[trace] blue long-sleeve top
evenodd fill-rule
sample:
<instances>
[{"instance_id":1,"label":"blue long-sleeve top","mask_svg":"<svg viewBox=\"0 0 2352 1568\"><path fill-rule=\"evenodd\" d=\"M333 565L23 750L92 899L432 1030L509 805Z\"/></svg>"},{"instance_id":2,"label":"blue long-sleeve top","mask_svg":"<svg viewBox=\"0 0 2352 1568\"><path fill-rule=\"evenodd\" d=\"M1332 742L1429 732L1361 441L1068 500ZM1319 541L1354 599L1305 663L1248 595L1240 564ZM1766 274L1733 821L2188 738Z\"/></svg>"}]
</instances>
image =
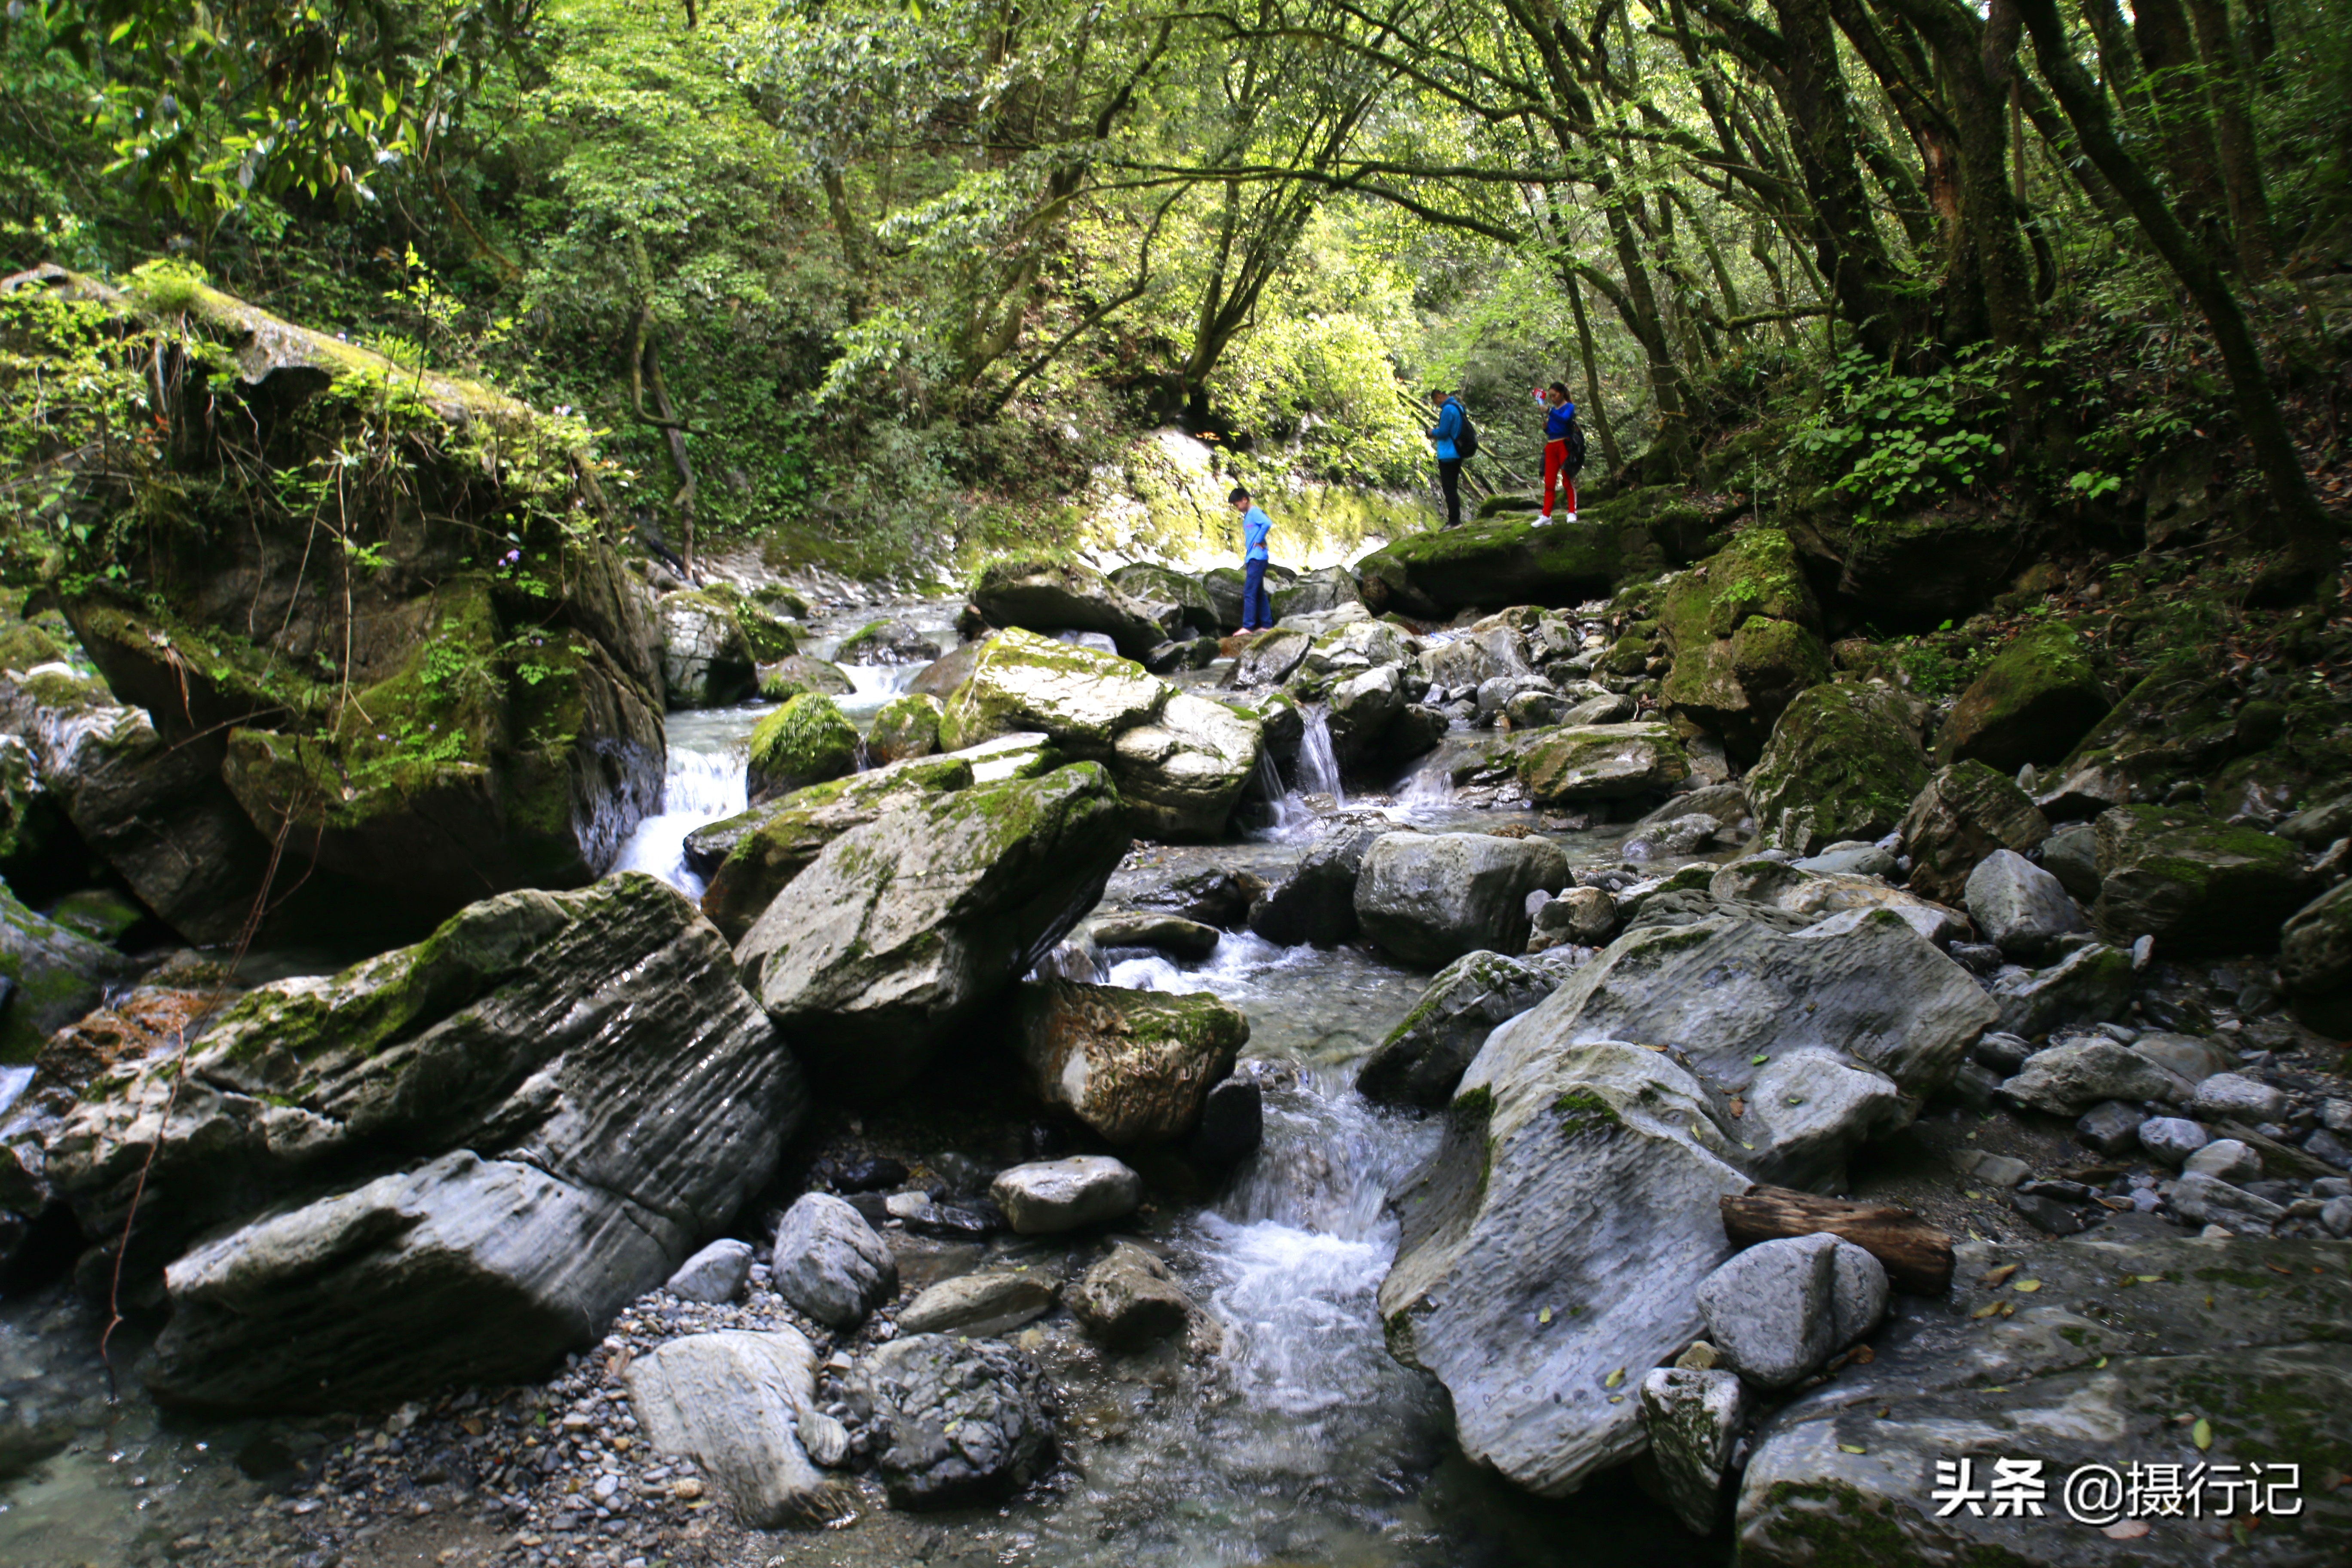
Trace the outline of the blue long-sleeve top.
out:
<instances>
[{"instance_id":1,"label":"blue long-sleeve top","mask_svg":"<svg viewBox=\"0 0 2352 1568\"><path fill-rule=\"evenodd\" d=\"M1272 525L1267 513L1253 503L1244 514L1244 560L1270 560L1266 541Z\"/></svg>"},{"instance_id":2,"label":"blue long-sleeve top","mask_svg":"<svg viewBox=\"0 0 2352 1568\"><path fill-rule=\"evenodd\" d=\"M1456 399L1448 398L1443 406L1437 425L1427 434L1435 442L1435 456L1442 460L1452 460L1458 457L1454 443L1462 429L1464 414Z\"/></svg>"},{"instance_id":3,"label":"blue long-sleeve top","mask_svg":"<svg viewBox=\"0 0 2352 1568\"><path fill-rule=\"evenodd\" d=\"M1550 408L1547 418L1545 433L1547 442L1565 439L1576 416L1576 407L1570 400Z\"/></svg>"}]
</instances>

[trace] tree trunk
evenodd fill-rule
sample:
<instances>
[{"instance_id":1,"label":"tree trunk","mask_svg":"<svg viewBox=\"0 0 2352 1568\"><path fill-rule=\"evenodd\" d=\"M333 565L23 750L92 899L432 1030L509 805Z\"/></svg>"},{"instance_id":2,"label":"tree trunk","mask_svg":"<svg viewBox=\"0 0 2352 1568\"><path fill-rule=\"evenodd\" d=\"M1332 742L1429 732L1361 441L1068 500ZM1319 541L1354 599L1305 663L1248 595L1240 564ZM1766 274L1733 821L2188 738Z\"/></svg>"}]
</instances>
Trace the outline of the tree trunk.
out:
<instances>
[{"instance_id":1,"label":"tree trunk","mask_svg":"<svg viewBox=\"0 0 2352 1568\"><path fill-rule=\"evenodd\" d=\"M2253 338L2223 272L2175 216L2152 180L2116 136L2103 97L2084 75L2071 51L2053 0L2014 0L2035 45L2042 68L2088 153L2131 209L2151 243L2195 300L2210 324L2231 385L2235 408L2267 483L2287 544L2286 557L2257 581L2249 595L2251 602L2280 603L2308 595L2336 575L2340 548L2337 527L2314 494L2270 384Z\"/></svg>"},{"instance_id":2,"label":"tree trunk","mask_svg":"<svg viewBox=\"0 0 2352 1568\"><path fill-rule=\"evenodd\" d=\"M1579 280L1571 270L1566 279L1579 339L1581 362L1586 382L1586 407L1592 416L1594 433L1598 439L1606 473L1613 475L1622 470L1622 461L1611 424L1604 411L1592 335Z\"/></svg>"},{"instance_id":3,"label":"tree trunk","mask_svg":"<svg viewBox=\"0 0 2352 1568\"><path fill-rule=\"evenodd\" d=\"M2211 132L2204 93L2200 89L2200 58L2180 0L2140 0L2134 7L2134 35L2178 203L2188 227L2209 245L2226 246L2231 242L2224 218L2228 202L2219 170L2220 157Z\"/></svg>"},{"instance_id":4,"label":"tree trunk","mask_svg":"<svg viewBox=\"0 0 2352 1568\"><path fill-rule=\"evenodd\" d=\"M2225 0L2188 0L2202 56L2222 179L2241 269L2248 278L2260 279L2271 273L2274 255L2268 203L2246 86L2240 67Z\"/></svg>"},{"instance_id":5,"label":"tree trunk","mask_svg":"<svg viewBox=\"0 0 2352 1568\"><path fill-rule=\"evenodd\" d=\"M1843 1200L1776 1186L1754 1185L1741 1194L1721 1196L1719 1205L1726 1234L1735 1245L1746 1246L1768 1240L1830 1233L1864 1249L1885 1266L1893 1288L1908 1294L1938 1299L1949 1289L1954 1264L1952 1237L1907 1209L1895 1205Z\"/></svg>"}]
</instances>

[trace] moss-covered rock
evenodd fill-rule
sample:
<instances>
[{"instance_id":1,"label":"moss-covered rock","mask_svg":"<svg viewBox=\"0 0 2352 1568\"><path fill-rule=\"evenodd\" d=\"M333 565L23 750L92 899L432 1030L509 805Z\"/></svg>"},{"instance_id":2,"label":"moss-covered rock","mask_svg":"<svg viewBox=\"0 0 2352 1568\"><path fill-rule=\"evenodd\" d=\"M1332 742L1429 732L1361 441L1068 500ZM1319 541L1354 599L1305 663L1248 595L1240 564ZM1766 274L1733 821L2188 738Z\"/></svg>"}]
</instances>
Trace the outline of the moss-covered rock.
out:
<instances>
[{"instance_id":1,"label":"moss-covered rock","mask_svg":"<svg viewBox=\"0 0 2352 1568\"><path fill-rule=\"evenodd\" d=\"M1838 594L1864 609L1874 622L1885 631L1922 631L1969 616L2003 588L2021 555L2023 526L2018 520L1957 500L1947 506L1899 519L1848 522L1815 510L1806 526L1792 531L1801 550L1825 558L1836 565Z\"/></svg>"},{"instance_id":2,"label":"moss-covered rock","mask_svg":"<svg viewBox=\"0 0 2352 1568\"><path fill-rule=\"evenodd\" d=\"M875 666L929 665L941 656L939 644L905 620L892 618L870 622L835 647L835 658L839 663Z\"/></svg>"},{"instance_id":3,"label":"moss-covered rock","mask_svg":"<svg viewBox=\"0 0 2352 1568\"><path fill-rule=\"evenodd\" d=\"M1246 1014L1214 995L1122 988L1049 979L1022 985L1015 1005L1023 1056L1032 1091L1047 1105L1065 1110L1115 1146L1167 1142L1192 1130L1211 1088L1230 1075L1251 1030Z\"/></svg>"},{"instance_id":4,"label":"moss-covered rock","mask_svg":"<svg viewBox=\"0 0 2352 1568\"><path fill-rule=\"evenodd\" d=\"M877 712L867 741L869 756L876 764L882 765L924 756L937 750L944 704L935 697L910 693L893 700Z\"/></svg>"},{"instance_id":5,"label":"moss-covered rock","mask_svg":"<svg viewBox=\"0 0 2352 1568\"><path fill-rule=\"evenodd\" d=\"M1899 826L1905 850L1914 862L1906 885L1923 897L1953 906L1961 904L1969 872L1995 849L2006 848L2021 855L2041 844L2051 833L2047 819L2014 781L1979 762L1966 761L1943 766L1915 798Z\"/></svg>"},{"instance_id":6,"label":"moss-covered rock","mask_svg":"<svg viewBox=\"0 0 2352 1568\"><path fill-rule=\"evenodd\" d=\"M2101 937L2118 945L2152 934L2160 952L2179 957L2272 951L2282 926L2310 897L2310 876L2300 850L2290 841L2258 829L2224 823L2191 808L2133 805L2106 811L2095 824L2101 893L2091 913Z\"/></svg>"},{"instance_id":7,"label":"moss-covered rock","mask_svg":"<svg viewBox=\"0 0 2352 1568\"><path fill-rule=\"evenodd\" d=\"M1673 660L1659 694L1664 707L1722 738L1731 754L1744 763L1758 755L1778 719L1799 691L1829 679L1829 658L1819 636L1819 609L1788 535L1779 529L1751 528L1738 535L1730 546L1664 584L1658 621Z\"/></svg>"},{"instance_id":8,"label":"moss-covered rock","mask_svg":"<svg viewBox=\"0 0 2352 1568\"><path fill-rule=\"evenodd\" d=\"M2088 817L2115 805L2161 798L2177 784L2201 782L2228 763L2238 752L2233 695L2205 656L2169 656L2149 670L2074 748L2035 792L2038 804L2055 819Z\"/></svg>"},{"instance_id":9,"label":"moss-covered rock","mask_svg":"<svg viewBox=\"0 0 2352 1568\"><path fill-rule=\"evenodd\" d=\"M674 710L725 706L746 700L756 690L758 658L747 635L736 599L710 589L683 589L663 595L656 605L664 647L664 675L667 706ZM793 652L788 646L776 658Z\"/></svg>"},{"instance_id":10,"label":"moss-covered rock","mask_svg":"<svg viewBox=\"0 0 2352 1568\"><path fill-rule=\"evenodd\" d=\"M1935 754L1938 764L1976 760L2011 774L2027 763L2047 766L2063 760L2113 706L2081 637L2072 627L2060 623L2038 627L2013 639L1960 696L1937 734Z\"/></svg>"},{"instance_id":11,"label":"moss-covered rock","mask_svg":"<svg viewBox=\"0 0 2352 1568\"><path fill-rule=\"evenodd\" d=\"M2352 881L2341 883L2295 913L2283 928L2278 967L2298 1016L2313 1028L2337 1037L2352 1037Z\"/></svg>"},{"instance_id":12,"label":"moss-covered rock","mask_svg":"<svg viewBox=\"0 0 2352 1568\"><path fill-rule=\"evenodd\" d=\"M1530 798L1542 806L1573 805L1664 792L1689 776L1688 760L1671 727L1658 721L1566 727L1531 731L1523 739L1515 738L1516 770Z\"/></svg>"},{"instance_id":13,"label":"moss-covered rock","mask_svg":"<svg viewBox=\"0 0 2352 1568\"><path fill-rule=\"evenodd\" d=\"M782 702L802 692L814 692L830 697L846 696L855 692L855 682L835 664L807 655L791 655L760 669L758 694L762 700Z\"/></svg>"},{"instance_id":14,"label":"moss-covered rock","mask_svg":"<svg viewBox=\"0 0 2352 1568\"><path fill-rule=\"evenodd\" d=\"M775 896L837 837L875 818L897 799L936 795L972 786L974 764L964 757L929 756L851 774L769 799L736 817L704 826L689 836L684 851L689 867L709 879L701 909L730 942L740 940Z\"/></svg>"},{"instance_id":15,"label":"moss-covered rock","mask_svg":"<svg viewBox=\"0 0 2352 1568\"><path fill-rule=\"evenodd\" d=\"M1362 601L1376 613L1391 609L1429 616L1448 616L1467 606L1519 604L1567 605L1606 595L1628 578L1654 574L1664 563L1644 529L1589 521L1537 527L1525 521L1496 521L1406 536L1357 563Z\"/></svg>"},{"instance_id":16,"label":"moss-covered rock","mask_svg":"<svg viewBox=\"0 0 2352 1568\"><path fill-rule=\"evenodd\" d=\"M1834 841L1879 838L1895 828L1928 779L1928 770L1909 707L1898 694L1881 685L1841 682L1814 686L1800 695L1782 714L1745 784L1764 845L1811 854Z\"/></svg>"},{"instance_id":17,"label":"moss-covered rock","mask_svg":"<svg viewBox=\"0 0 2352 1568\"><path fill-rule=\"evenodd\" d=\"M54 1031L90 1012L102 1002L107 986L125 977L130 967L121 954L74 930L39 915L20 903L5 886L0 886L0 978L8 982L6 997L0 1004L0 1066L30 1062Z\"/></svg>"},{"instance_id":18,"label":"moss-covered rock","mask_svg":"<svg viewBox=\"0 0 2352 1568\"><path fill-rule=\"evenodd\" d=\"M750 741L749 788L754 801L840 777L856 769L860 742L856 731L829 697L813 691L794 696L756 725Z\"/></svg>"},{"instance_id":19,"label":"moss-covered rock","mask_svg":"<svg viewBox=\"0 0 2352 1568\"><path fill-rule=\"evenodd\" d=\"M1093 570L1072 563L1017 559L991 564L972 582L970 598L992 626L1047 633L1069 629L1098 632L1110 636L1122 656L1139 659L1169 638L1179 614L1173 605L1162 606L1164 616L1135 599Z\"/></svg>"},{"instance_id":20,"label":"moss-covered rock","mask_svg":"<svg viewBox=\"0 0 2352 1568\"><path fill-rule=\"evenodd\" d=\"M1039 731L1052 735L1076 755L1107 758L1118 732L1154 717L1173 689L1129 660L1014 628L992 638L977 654L968 676L945 702L940 731L941 748L954 752L999 734L1020 731Z\"/></svg>"}]
</instances>

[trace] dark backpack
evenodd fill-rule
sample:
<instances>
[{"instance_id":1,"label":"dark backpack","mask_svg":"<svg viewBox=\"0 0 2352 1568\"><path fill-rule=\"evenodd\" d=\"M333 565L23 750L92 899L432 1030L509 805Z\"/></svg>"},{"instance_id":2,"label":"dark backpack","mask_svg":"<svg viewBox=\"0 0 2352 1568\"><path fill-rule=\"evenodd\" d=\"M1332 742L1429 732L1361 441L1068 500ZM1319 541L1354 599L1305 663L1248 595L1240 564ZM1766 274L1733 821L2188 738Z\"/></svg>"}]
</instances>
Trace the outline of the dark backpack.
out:
<instances>
[{"instance_id":1,"label":"dark backpack","mask_svg":"<svg viewBox=\"0 0 2352 1568\"><path fill-rule=\"evenodd\" d=\"M1454 441L1456 450L1457 459L1467 459L1477 455L1479 441L1477 432L1466 411L1456 400L1455 405L1461 416L1460 429Z\"/></svg>"},{"instance_id":2,"label":"dark backpack","mask_svg":"<svg viewBox=\"0 0 2352 1568\"><path fill-rule=\"evenodd\" d=\"M1566 445L1565 470L1571 479L1580 474L1587 460L1587 442L1579 419L1572 416L1564 438Z\"/></svg>"}]
</instances>

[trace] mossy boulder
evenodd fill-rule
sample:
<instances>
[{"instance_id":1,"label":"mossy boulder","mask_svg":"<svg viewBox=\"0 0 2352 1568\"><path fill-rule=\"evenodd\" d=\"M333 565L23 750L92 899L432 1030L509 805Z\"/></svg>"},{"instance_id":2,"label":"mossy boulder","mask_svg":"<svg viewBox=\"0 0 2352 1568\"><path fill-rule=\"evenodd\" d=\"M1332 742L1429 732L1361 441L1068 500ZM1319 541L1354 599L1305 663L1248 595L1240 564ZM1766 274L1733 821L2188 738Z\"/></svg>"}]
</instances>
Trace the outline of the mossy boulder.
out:
<instances>
[{"instance_id":1,"label":"mossy boulder","mask_svg":"<svg viewBox=\"0 0 2352 1568\"><path fill-rule=\"evenodd\" d=\"M2107 712L2044 779L2035 793L2037 802L2054 820L2092 817L2111 806L2161 798L2178 783L2201 783L2239 753L2235 695L2205 657L2182 655L2163 658Z\"/></svg>"},{"instance_id":2,"label":"mossy boulder","mask_svg":"<svg viewBox=\"0 0 2352 1568\"><path fill-rule=\"evenodd\" d=\"M233 794L243 831L171 846L184 860L210 856L237 891L208 901L163 887L172 878L83 830L156 911L197 941L233 933L238 918L206 903L250 905L272 863L286 888L344 877L363 892L324 901L305 933L316 938L396 906L427 922L487 891L521 885L575 885L597 877L661 795L662 679L641 588L624 571L581 421L542 416L489 387L411 367L262 311L190 279L129 294L46 268L11 282L93 312L85 324L116 334L127 353L184 356L162 416L185 437L113 453L102 472L63 463L68 509L102 520L131 491L162 507L135 530L93 529L110 558L61 562L62 612L117 700L146 711L165 750L152 764L172 774L201 763ZM469 877L416 876L415 861L429 854L439 866L472 858ZM333 496L330 534L309 497ZM155 796L203 793L184 778Z\"/></svg>"},{"instance_id":3,"label":"mossy boulder","mask_svg":"<svg viewBox=\"0 0 2352 1568\"><path fill-rule=\"evenodd\" d=\"M2319 897L2292 916L2283 929L2278 968L2298 1016L2313 1028L2340 1038L2352 1036L2352 881L2347 881Z\"/></svg>"},{"instance_id":4,"label":"mossy boulder","mask_svg":"<svg viewBox=\"0 0 2352 1568\"><path fill-rule=\"evenodd\" d=\"M932 756L853 774L771 799L733 818L709 825L690 834L684 850L688 865L710 879L700 902L704 912L731 943L740 940L777 895L837 837L873 819L899 798L935 795L970 787L975 782L972 762L961 757Z\"/></svg>"},{"instance_id":5,"label":"mossy boulder","mask_svg":"<svg viewBox=\"0 0 2352 1568\"><path fill-rule=\"evenodd\" d=\"M1664 707L1722 738L1731 754L1744 763L1758 755L1780 716L1798 692L1829 679L1831 660L1819 635L1819 609L1788 534L1778 529L1752 528L1738 535L1731 546L1664 584L1658 621L1673 660L1659 694Z\"/></svg>"},{"instance_id":6,"label":"mossy boulder","mask_svg":"<svg viewBox=\"0 0 2352 1568\"><path fill-rule=\"evenodd\" d=\"M941 656L938 643L904 619L884 619L869 623L836 646L834 658L840 663L876 666L929 665Z\"/></svg>"},{"instance_id":7,"label":"mossy boulder","mask_svg":"<svg viewBox=\"0 0 2352 1568\"><path fill-rule=\"evenodd\" d=\"M750 740L749 789L754 801L840 777L856 770L861 741L855 728L827 695L803 691L756 724Z\"/></svg>"},{"instance_id":8,"label":"mossy boulder","mask_svg":"<svg viewBox=\"0 0 2352 1568\"><path fill-rule=\"evenodd\" d=\"M893 700L877 712L867 740L868 752L875 764L882 765L924 756L937 750L944 705L939 698L910 693Z\"/></svg>"},{"instance_id":9,"label":"mossy boulder","mask_svg":"<svg viewBox=\"0 0 2352 1568\"><path fill-rule=\"evenodd\" d=\"M1554 728L1532 731L1512 742L1516 770L1531 800L1541 805L1568 805L1665 792L1690 775L1688 758L1670 726L1657 721Z\"/></svg>"},{"instance_id":10,"label":"mossy boulder","mask_svg":"<svg viewBox=\"0 0 2352 1568\"><path fill-rule=\"evenodd\" d=\"M1567 605L1605 596L1629 577L1654 574L1664 561L1643 528L1584 521L1538 527L1524 520L1496 520L1402 538L1357 563L1362 602L1376 613L1391 609L1425 616L1449 616L1468 606L1519 604Z\"/></svg>"},{"instance_id":11,"label":"mossy boulder","mask_svg":"<svg viewBox=\"0 0 2352 1568\"><path fill-rule=\"evenodd\" d=\"M1995 850L2002 847L2022 855L2043 842L2051 834L2048 820L2011 779L1979 762L1964 761L1941 767L1913 801L1899 825L1904 848L1914 862L1906 885L1923 897L1952 906L1961 905L1969 872Z\"/></svg>"},{"instance_id":12,"label":"mossy boulder","mask_svg":"<svg viewBox=\"0 0 2352 1568\"><path fill-rule=\"evenodd\" d=\"M1937 734L1935 754L1939 764L1976 760L2010 774L2028 763L2047 766L2063 759L2113 706L2079 634L2064 624L2051 624L2014 638L1960 696Z\"/></svg>"},{"instance_id":13,"label":"mossy boulder","mask_svg":"<svg viewBox=\"0 0 2352 1568\"><path fill-rule=\"evenodd\" d=\"M1806 526L1792 531L1804 552L1825 557L1837 567L1837 594L1865 610L1876 625L1888 631L1923 631L1964 618L1981 607L2007 584L2023 552L2024 525L2017 519L1961 500L1898 519L1851 522L1815 512Z\"/></svg>"},{"instance_id":14,"label":"mossy boulder","mask_svg":"<svg viewBox=\"0 0 2352 1568\"><path fill-rule=\"evenodd\" d=\"M7 983L5 998L0 1000L0 1066L30 1062L52 1033L100 1006L108 986L123 979L130 970L127 961L114 950L26 908L4 886L0 886L0 978Z\"/></svg>"},{"instance_id":15,"label":"mossy boulder","mask_svg":"<svg viewBox=\"0 0 2352 1568\"><path fill-rule=\"evenodd\" d=\"M835 838L768 908L736 947L740 971L783 1032L836 1092L868 1102L898 1092L916 1079L948 1042L969 1038L972 1021L1035 964L1094 905L1130 844L1126 810L1108 770L1082 762L1043 777L975 786L933 798L899 797L874 820Z\"/></svg>"},{"instance_id":16,"label":"mossy boulder","mask_svg":"<svg viewBox=\"0 0 2352 1568\"><path fill-rule=\"evenodd\" d=\"M2101 893L2091 912L2101 937L2120 946L2151 934L2160 952L2176 957L2270 952L2277 943L2282 925L2311 897L2310 871L2294 843L2258 829L2222 822L2192 808L2134 805L2108 810L2095 824Z\"/></svg>"},{"instance_id":17,"label":"mossy boulder","mask_svg":"<svg viewBox=\"0 0 2352 1568\"><path fill-rule=\"evenodd\" d=\"M1317 615L1364 603L1354 574L1344 566L1331 565L1303 574L1292 584L1269 594L1276 620L1295 616Z\"/></svg>"},{"instance_id":18,"label":"mossy boulder","mask_svg":"<svg viewBox=\"0 0 2352 1568\"><path fill-rule=\"evenodd\" d=\"M1108 581L1147 607L1170 605L1175 608L1177 625L1202 635L1215 637L1239 626L1239 573L1234 573L1234 611L1229 623L1206 584L1201 579L1157 563L1133 563L1109 572Z\"/></svg>"},{"instance_id":19,"label":"mossy boulder","mask_svg":"<svg viewBox=\"0 0 2352 1568\"><path fill-rule=\"evenodd\" d=\"M814 692L831 697L847 696L856 690L855 683L837 665L806 655L790 655L759 670L758 696L763 700L780 702L803 692Z\"/></svg>"},{"instance_id":20,"label":"mossy boulder","mask_svg":"<svg viewBox=\"0 0 2352 1568\"><path fill-rule=\"evenodd\" d=\"M941 748L953 752L1005 732L1036 730L1052 735L1076 755L1107 758L1118 732L1155 717L1173 689L1127 659L1015 628L992 637L974 658L969 675L946 701L940 729Z\"/></svg>"},{"instance_id":21,"label":"mossy boulder","mask_svg":"<svg viewBox=\"0 0 2352 1568\"><path fill-rule=\"evenodd\" d=\"M1928 770L1909 705L1891 689L1873 683L1837 682L1814 686L1798 696L1784 711L1745 784L1763 845L1811 855L1832 842L1877 838L1895 829L1928 778Z\"/></svg>"},{"instance_id":22,"label":"mossy boulder","mask_svg":"<svg viewBox=\"0 0 2352 1568\"><path fill-rule=\"evenodd\" d=\"M1213 995L1131 989L1060 980L1024 984L1014 1004L1023 1058L1032 1092L1047 1105L1066 1112L1114 1146L1162 1143L1185 1135L1197 1123L1210 1089L1229 1076L1251 1029L1242 1010Z\"/></svg>"},{"instance_id":23,"label":"mossy boulder","mask_svg":"<svg viewBox=\"0 0 2352 1568\"><path fill-rule=\"evenodd\" d=\"M757 689L759 658L747 633L738 600L711 589L683 589L662 595L656 605L663 643L663 667L667 707L677 710L725 706L749 699ZM785 647L772 657L780 658L793 651L787 636Z\"/></svg>"}]
</instances>

